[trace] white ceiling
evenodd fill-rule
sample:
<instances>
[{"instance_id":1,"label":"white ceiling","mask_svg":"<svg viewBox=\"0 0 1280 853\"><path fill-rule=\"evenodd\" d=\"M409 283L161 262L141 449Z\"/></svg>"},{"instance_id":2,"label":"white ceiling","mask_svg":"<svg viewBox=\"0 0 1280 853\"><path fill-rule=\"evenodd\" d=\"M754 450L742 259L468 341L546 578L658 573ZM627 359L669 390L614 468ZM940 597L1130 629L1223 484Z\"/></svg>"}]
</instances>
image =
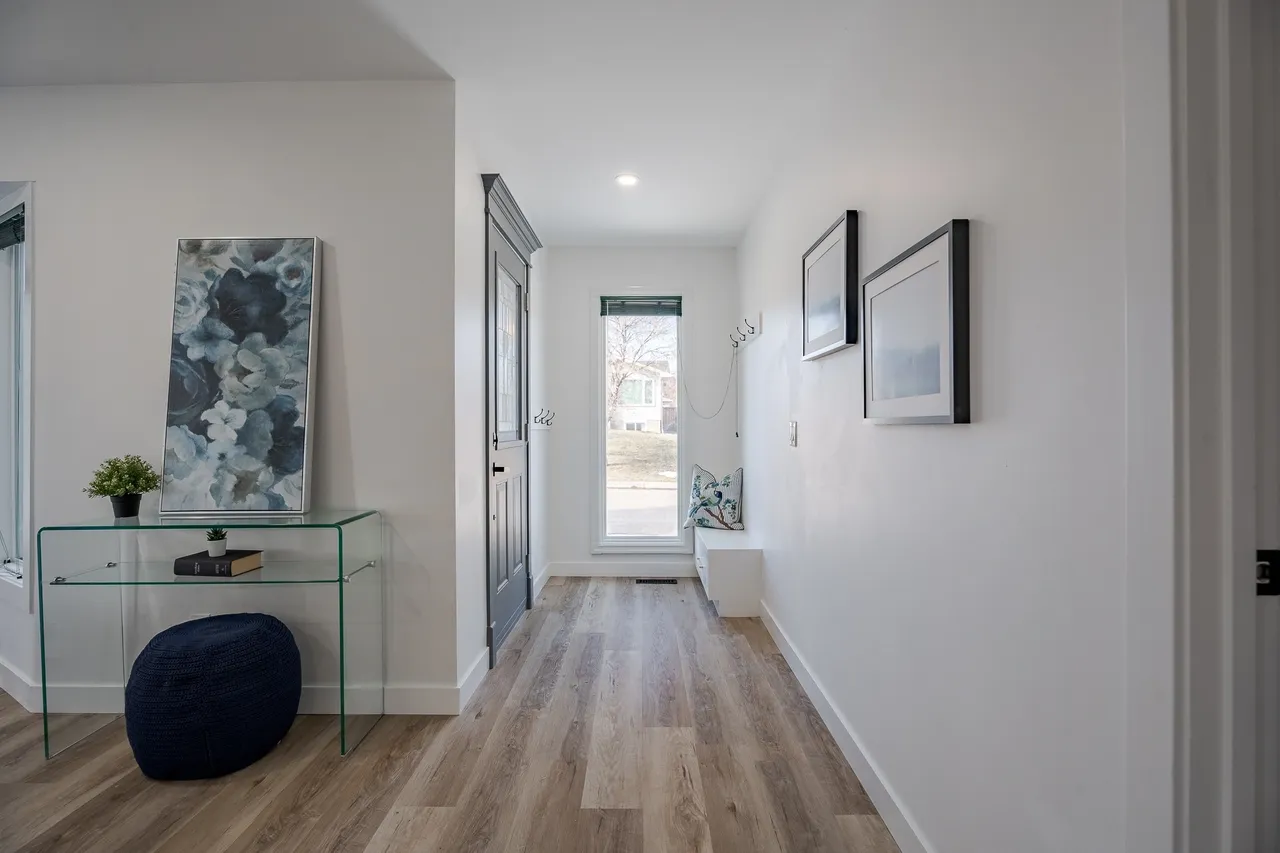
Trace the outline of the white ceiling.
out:
<instances>
[{"instance_id":1,"label":"white ceiling","mask_svg":"<svg viewBox=\"0 0 1280 853\"><path fill-rule=\"evenodd\" d=\"M372 8L357 0L0 0L0 86L102 83L156 83L446 78L443 72Z\"/></svg>"},{"instance_id":2,"label":"white ceiling","mask_svg":"<svg viewBox=\"0 0 1280 853\"><path fill-rule=\"evenodd\" d=\"M0 0L0 85L270 80L423 79L451 76L458 81L459 134L474 148L483 170L501 172L546 245L631 244L735 244L784 152L814 120L847 57L847 37L857 5L849 0L541 0L115 0ZM625 191L612 181L623 170L640 175L640 186Z\"/></svg>"},{"instance_id":3,"label":"white ceiling","mask_svg":"<svg viewBox=\"0 0 1280 853\"><path fill-rule=\"evenodd\" d=\"M600 0L374 0L403 31L458 81L460 131L475 147L483 168L501 172L546 244L735 244L785 149L814 118L848 53L844 47L856 4L848 0ZM612 178L624 170L638 174L642 183L630 191L617 187Z\"/></svg>"}]
</instances>

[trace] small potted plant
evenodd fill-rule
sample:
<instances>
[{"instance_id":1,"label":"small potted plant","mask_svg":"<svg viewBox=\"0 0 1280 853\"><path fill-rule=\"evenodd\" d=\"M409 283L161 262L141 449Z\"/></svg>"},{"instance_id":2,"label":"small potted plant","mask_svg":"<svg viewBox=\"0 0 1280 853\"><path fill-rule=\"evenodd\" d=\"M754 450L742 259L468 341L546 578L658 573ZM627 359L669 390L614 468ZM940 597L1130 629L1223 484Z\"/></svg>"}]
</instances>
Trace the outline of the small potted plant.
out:
<instances>
[{"instance_id":1,"label":"small potted plant","mask_svg":"<svg viewBox=\"0 0 1280 853\"><path fill-rule=\"evenodd\" d=\"M215 527L208 530L206 534L209 557L220 557L225 556L227 549L227 529L220 527Z\"/></svg>"},{"instance_id":2,"label":"small potted plant","mask_svg":"<svg viewBox=\"0 0 1280 853\"><path fill-rule=\"evenodd\" d=\"M137 454L105 460L95 472L89 484L83 491L93 497L110 497L116 519L135 518L138 514L142 494L154 491L160 487L161 479L152 466Z\"/></svg>"}]
</instances>

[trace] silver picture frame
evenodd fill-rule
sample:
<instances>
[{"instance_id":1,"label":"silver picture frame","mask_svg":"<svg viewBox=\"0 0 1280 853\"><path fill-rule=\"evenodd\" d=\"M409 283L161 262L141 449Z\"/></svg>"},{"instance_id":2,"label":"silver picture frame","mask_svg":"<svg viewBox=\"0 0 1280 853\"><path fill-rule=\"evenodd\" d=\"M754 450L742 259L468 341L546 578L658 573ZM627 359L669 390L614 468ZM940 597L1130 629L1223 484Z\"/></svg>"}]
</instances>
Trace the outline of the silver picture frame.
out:
<instances>
[{"instance_id":1,"label":"silver picture frame","mask_svg":"<svg viewBox=\"0 0 1280 853\"><path fill-rule=\"evenodd\" d=\"M175 262L175 301L169 337L171 348L169 410L166 417L159 509L160 516L175 518L295 517L310 511L314 446L316 361L320 323L320 294L322 277L323 241L314 237L248 237L180 238L177 242L177 256ZM298 499L295 506L279 508L243 508L232 506L193 507L181 505L170 475L170 429L173 425L174 364L173 351L178 346L179 298L181 291L181 269L184 247L196 242L243 244L250 243L291 243L309 246L310 270L308 305L306 312L307 339L301 424L303 429L301 465L298 469ZM214 394L211 401L216 404L222 395Z\"/></svg>"}]
</instances>

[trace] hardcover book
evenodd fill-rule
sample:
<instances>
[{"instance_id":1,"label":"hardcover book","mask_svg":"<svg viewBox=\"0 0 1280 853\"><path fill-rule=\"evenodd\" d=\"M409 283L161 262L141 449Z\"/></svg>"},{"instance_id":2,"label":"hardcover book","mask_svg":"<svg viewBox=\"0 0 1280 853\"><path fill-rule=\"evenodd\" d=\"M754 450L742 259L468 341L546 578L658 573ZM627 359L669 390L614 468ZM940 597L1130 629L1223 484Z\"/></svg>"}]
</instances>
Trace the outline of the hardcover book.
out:
<instances>
[{"instance_id":1,"label":"hardcover book","mask_svg":"<svg viewBox=\"0 0 1280 853\"><path fill-rule=\"evenodd\" d=\"M228 550L223 557L210 557L205 551L177 558L174 562L174 574L178 576L198 576L231 577L262 568L262 550Z\"/></svg>"}]
</instances>

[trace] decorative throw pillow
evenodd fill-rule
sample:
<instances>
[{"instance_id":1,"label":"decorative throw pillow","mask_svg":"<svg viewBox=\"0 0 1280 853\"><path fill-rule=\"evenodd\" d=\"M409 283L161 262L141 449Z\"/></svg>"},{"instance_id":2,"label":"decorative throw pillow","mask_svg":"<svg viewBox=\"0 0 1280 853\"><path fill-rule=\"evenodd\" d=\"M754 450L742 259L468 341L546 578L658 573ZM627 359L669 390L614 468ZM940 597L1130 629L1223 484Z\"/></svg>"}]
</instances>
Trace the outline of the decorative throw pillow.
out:
<instances>
[{"instance_id":1,"label":"decorative throw pillow","mask_svg":"<svg viewBox=\"0 0 1280 853\"><path fill-rule=\"evenodd\" d=\"M742 495L743 469L739 469L721 479L696 464L693 469L690 504L684 528L699 527L732 530L744 530L741 505Z\"/></svg>"}]
</instances>

